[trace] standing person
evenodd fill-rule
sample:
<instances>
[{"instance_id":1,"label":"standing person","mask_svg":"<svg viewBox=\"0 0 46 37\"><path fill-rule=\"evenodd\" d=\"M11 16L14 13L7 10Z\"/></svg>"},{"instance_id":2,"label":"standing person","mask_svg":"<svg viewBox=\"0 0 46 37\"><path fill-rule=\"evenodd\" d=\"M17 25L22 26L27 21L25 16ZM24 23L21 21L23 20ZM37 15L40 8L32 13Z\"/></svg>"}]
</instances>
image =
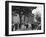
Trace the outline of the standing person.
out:
<instances>
[{"instance_id":1,"label":"standing person","mask_svg":"<svg viewBox=\"0 0 46 37\"><path fill-rule=\"evenodd\" d=\"M27 30L28 28L28 18L29 17L25 16L25 24Z\"/></svg>"},{"instance_id":2,"label":"standing person","mask_svg":"<svg viewBox=\"0 0 46 37\"><path fill-rule=\"evenodd\" d=\"M19 27L21 30L21 26L24 20L23 12L21 12L20 15L20 23Z\"/></svg>"},{"instance_id":3,"label":"standing person","mask_svg":"<svg viewBox=\"0 0 46 37\"><path fill-rule=\"evenodd\" d=\"M21 23L20 22L19 14L18 14L14 12L12 19L14 25L13 30L15 27L15 30L17 30L19 26L17 26Z\"/></svg>"}]
</instances>

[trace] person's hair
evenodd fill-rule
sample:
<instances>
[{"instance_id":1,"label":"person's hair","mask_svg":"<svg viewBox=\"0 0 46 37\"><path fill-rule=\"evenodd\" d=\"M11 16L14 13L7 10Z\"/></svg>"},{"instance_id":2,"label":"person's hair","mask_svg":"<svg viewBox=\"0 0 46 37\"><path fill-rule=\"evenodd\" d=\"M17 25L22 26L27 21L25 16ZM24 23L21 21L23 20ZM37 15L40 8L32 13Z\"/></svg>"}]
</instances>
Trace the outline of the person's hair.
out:
<instances>
[{"instance_id":1,"label":"person's hair","mask_svg":"<svg viewBox=\"0 0 46 37\"><path fill-rule=\"evenodd\" d=\"M12 15L16 16L14 15L18 14L18 11L14 11L13 10Z\"/></svg>"}]
</instances>

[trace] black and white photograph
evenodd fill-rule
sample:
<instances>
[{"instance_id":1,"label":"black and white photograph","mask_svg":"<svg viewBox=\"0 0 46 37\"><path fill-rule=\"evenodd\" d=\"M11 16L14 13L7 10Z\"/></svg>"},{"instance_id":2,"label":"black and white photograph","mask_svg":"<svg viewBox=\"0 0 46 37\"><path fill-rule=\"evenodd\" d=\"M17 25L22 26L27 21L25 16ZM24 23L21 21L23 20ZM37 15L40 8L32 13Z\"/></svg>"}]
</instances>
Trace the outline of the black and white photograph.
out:
<instances>
[{"instance_id":1,"label":"black and white photograph","mask_svg":"<svg viewBox=\"0 0 46 37\"><path fill-rule=\"evenodd\" d=\"M44 15L45 11L44 13L45 9L44 8L44 3L37 3L29 2L31 3L27 2L14 2L16 1L10 2L6 1L6 7L7 11L6 9L7 16L6 14L7 20L6 22L8 22L6 26L7 26L6 30L7 28L6 32L8 32L8 34L6 33L8 35L14 35L18 34L16 35L21 34L33 34L37 33L35 34L39 33L37 34L44 33L44 17L45 19Z\"/></svg>"},{"instance_id":2,"label":"black and white photograph","mask_svg":"<svg viewBox=\"0 0 46 37\"><path fill-rule=\"evenodd\" d=\"M41 30L41 15L40 11L38 11L37 8L38 7L32 7L20 6L12 6L12 31L21 31L25 30L23 31L28 30ZM37 11L36 13L35 11L36 9ZM33 9L34 9L34 10L33 11Z\"/></svg>"}]
</instances>

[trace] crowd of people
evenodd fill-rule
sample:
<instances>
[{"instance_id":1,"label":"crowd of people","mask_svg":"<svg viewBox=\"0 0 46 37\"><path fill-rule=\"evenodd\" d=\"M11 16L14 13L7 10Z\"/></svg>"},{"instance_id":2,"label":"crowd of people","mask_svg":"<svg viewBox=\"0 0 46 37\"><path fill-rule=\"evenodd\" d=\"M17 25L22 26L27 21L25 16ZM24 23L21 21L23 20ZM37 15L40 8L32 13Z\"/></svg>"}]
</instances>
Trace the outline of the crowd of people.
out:
<instances>
[{"instance_id":1,"label":"crowd of people","mask_svg":"<svg viewBox=\"0 0 46 37\"><path fill-rule=\"evenodd\" d=\"M28 11L24 11L26 12L22 11L20 12L15 10L15 11L12 12L12 29L10 30L14 31L18 31L22 30L20 31L27 30L41 30L41 13L40 15L39 11L35 11L35 9L33 12L31 11L32 12ZM37 13L32 13L35 12Z\"/></svg>"},{"instance_id":2,"label":"crowd of people","mask_svg":"<svg viewBox=\"0 0 46 37\"><path fill-rule=\"evenodd\" d=\"M13 16L12 20L13 18L12 24L13 22L12 27L12 31L16 30L14 31L19 30L35 30L39 28L40 29L41 29L40 25L41 21L41 17L39 17L39 15L34 16L32 13L31 16L29 16L21 15L21 20L19 14L15 13L17 14L13 15Z\"/></svg>"}]
</instances>

